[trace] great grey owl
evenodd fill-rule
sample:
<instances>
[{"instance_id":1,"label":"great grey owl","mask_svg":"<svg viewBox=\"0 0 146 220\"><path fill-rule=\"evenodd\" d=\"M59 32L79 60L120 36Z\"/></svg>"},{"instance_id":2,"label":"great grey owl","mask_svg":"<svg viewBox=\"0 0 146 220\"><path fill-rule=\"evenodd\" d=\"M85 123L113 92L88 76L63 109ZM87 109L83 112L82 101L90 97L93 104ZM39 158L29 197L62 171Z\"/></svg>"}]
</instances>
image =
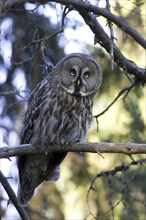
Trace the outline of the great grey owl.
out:
<instances>
[{"instance_id":1,"label":"great grey owl","mask_svg":"<svg viewBox=\"0 0 146 220\"><path fill-rule=\"evenodd\" d=\"M46 144L59 144L63 142L70 143L85 141L86 133L90 126L92 121L92 109L94 96L100 87L102 79L102 72L99 64L92 56L80 53L73 53L63 58L41 82L37 86L32 92L28 101L28 108L25 114L24 121L24 126L20 136L21 144L33 143L45 139ZM44 181L57 181L60 176L60 170L59 166L67 154L66 152L51 152L49 153L29 154L18 157L17 163L18 167L19 175L18 198L21 205L26 205L33 195L35 188Z\"/></svg>"}]
</instances>

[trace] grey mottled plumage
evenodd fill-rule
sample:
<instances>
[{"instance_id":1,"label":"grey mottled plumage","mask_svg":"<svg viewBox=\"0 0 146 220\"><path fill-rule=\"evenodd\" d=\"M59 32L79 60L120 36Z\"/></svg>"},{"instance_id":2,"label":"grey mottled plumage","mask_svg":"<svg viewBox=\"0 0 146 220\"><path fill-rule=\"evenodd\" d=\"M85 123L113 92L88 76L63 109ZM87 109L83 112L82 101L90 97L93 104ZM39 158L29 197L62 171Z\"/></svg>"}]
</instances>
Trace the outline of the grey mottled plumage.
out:
<instances>
[{"instance_id":1,"label":"grey mottled plumage","mask_svg":"<svg viewBox=\"0 0 146 220\"><path fill-rule=\"evenodd\" d=\"M32 143L37 143L37 140L44 140L48 143L59 144L64 141L66 142L73 143L79 141L85 141L86 133L90 126L92 121L92 109L94 96L100 87L102 79L102 74L101 69L97 61L91 56L78 53L74 53L63 58L52 70L38 85L32 92L28 101L28 108L25 115L23 129L21 133L21 144ZM67 154L64 152L58 152L54 153L30 154L18 157L19 182L18 193L19 204L26 205L33 195L35 188L41 183L46 180L49 181L55 181L59 179L60 173L59 165Z\"/></svg>"}]
</instances>

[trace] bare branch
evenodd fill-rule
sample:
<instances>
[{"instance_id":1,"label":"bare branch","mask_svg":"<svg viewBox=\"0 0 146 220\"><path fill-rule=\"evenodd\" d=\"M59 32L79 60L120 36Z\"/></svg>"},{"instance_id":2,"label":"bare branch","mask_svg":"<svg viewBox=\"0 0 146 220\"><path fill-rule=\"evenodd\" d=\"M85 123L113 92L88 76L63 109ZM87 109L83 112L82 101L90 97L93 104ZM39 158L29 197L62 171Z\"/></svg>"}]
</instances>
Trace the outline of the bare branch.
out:
<instances>
[{"instance_id":1,"label":"bare branch","mask_svg":"<svg viewBox=\"0 0 146 220\"><path fill-rule=\"evenodd\" d=\"M122 94L126 92L125 97L124 95L123 101L124 101L128 94L135 85L135 83L131 84L131 85L126 87L121 90L115 98L105 109L106 110L104 110L100 113L99 114L94 116L96 119L97 121L98 117L99 117L109 110L109 109L119 98L119 96L120 98Z\"/></svg>"},{"instance_id":2,"label":"bare branch","mask_svg":"<svg viewBox=\"0 0 146 220\"><path fill-rule=\"evenodd\" d=\"M8 195L11 201L14 205L19 214L23 220L29 220L29 218L23 207L19 205L17 198L8 181L7 180L7 179L0 170L0 181Z\"/></svg>"},{"instance_id":3,"label":"bare branch","mask_svg":"<svg viewBox=\"0 0 146 220\"><path fill-rule=\"evenodd\" d=\"M84 12L92 12L97 15L99 16L100 15L106 18L117 25L120 28L125 32L129 34L130 36L134 38L135 41L139 43L142 47L146 48L146 41L142 36L141 34L137 32L137 30L132 27L128 22L121 17L115 15L111 13L111 12L104 8L101 8L89 3L86 1L68 0L30 0L29 2L35 3L46 4L49 2L54 2L66 5L68 6L71 5L79 9L80 10L84 10ZM20 1L16 0L3 0L0 5L1 6L0 15L2 15L11 7L16 3L21 4L19 3L24 3L27 1L23 0Z\"/></svg>"},{"instance_id":4,"label":"bare branch","mask_svg":"<svg viewBox=\"0 0 146 220\"><path fill-rule=\"evenodd\" d=\"M146 70L139 67L133 62L127 59L116 46L114 43L114 60L117 64L119 67L123 68L123 70L135 76L141 83L145 84L146 82ZM98 40L98 42L101 46L105 48L108 53L110 53L110 39L100 24L97 20L95 16L91 14L88 14L84 11L79 11L79 12L87 24L95 35Z\"/></svg>"},{"instance_id":5,"label":"bare branch","mask_svg":"<svg viewBox=\"0 0 146 220\"><path fill-rule=\"evenodd\" d=\"M110 32L110 52L111 66L111 70L115 69L114 68L114 38L115 40L114 35L113 24L112 23L109 19L108 21L108 24ZM110 7L109 0L106 0L106 7L109 12L110 12Z\"/></svg>"},{"instance_id":6,"label":"bare branch","mask_svg":"<svg viewBox=\"0 0 146 220\"><path fill-rule=\"evenodd\" d=\"M17 89L8 91L3 91L1 92L0 90L0 96L6 96L13 95L17 95L23 99L25 98L19 93L26 92L26 90L19 90L21 89L20 87L17 91Z\"/></svg>"},{"instance_id":7,"label":"bare branch","mask_svg":"<svg viewBox=\"0 0 146 220\"><path fill-rule=\"evenodd\" d=\"M116 175L117 173L121 172L123 173L128 170L133 166L141 166L145 164L146 164L146 158L141 158L141 159L130 162L132 163L127 164L123 163L120 165L115 167L114 169L100 172L99 174L98 172L91 182L89 189L88 189L86 197L88 209L89 211L89 215L93 216L95 218L94 214L92 213L90 205L89 198L91 191L94 191L94 184L97 179L103 177L107 177L108 179L108 184L110 189L111 184L109 179L110 175L112 177ZM108 213L113 211L115 207L119 205L122 201L123 202L124 197L125 193L127 195L128 193L131 197L131 194L127 192L127 188L129 187L129 183L131 182L135 175L138 171L138 169L137 168L136 173L134 173L130 179L127 180L129 181L125 183L127 184L123 184L123 186L120 193L121 193L121 197L114 205L112 204L110 205L110 209L100 215L101 216L99 217L104 216ZM145 202L137 199L139 203L140 202L145 208ZM113 195L108 195L111 196ZM97 217L96 218L97 220Z\"/></svg>"},{"instance_id":8,"label":"bare branch","mask_svg":"<svg viewBox=\"0 0 146 220\"><path fill-rule=\"evenodd\" d=\"M96 6L84 1L68 0L48 0L50 1L46 1L46 3L51 1L52 2L56 2L62 4L75 6L74 7L85 12L87 16L87 12L94 12L97 16L101 15L117 25L119 27L125 32L127 33L134 38L135 41L139 43L142 47L146 48L146 40L142 37L140 33L136 32L138 31L132 27L127 21L120 17L113 14L106 9L97 7Z\"/></svg>"},{"instance_id":9,"label":"bare branch","mask_svg":"<svg viewBox=\"0 0 146 220\"><path fill-rule=\"evenodd\" d=\"M63 4L69 7L69 10L66 14L66 10L63 16L65 16L70 10L70 6L80 13L86 23L90 28L95 35L98 40L98 42L101 46L105 48L108 53L110 54L111 50L111 40L97 20L96 17L100 15L106 18L112 22L116 24L123 30L131 36L142 46L146 49L146 40L130 25L124 19L113 14L109 11L107 9L96 7L97 6L91 4L86 1L66 0L46 0L41 1L43 0L34 1L36 0L32 0L28 2L36 3L45 4L49 2L54 2L58 3ZM123 70L135 76L139 82L141 82L143 85L146 84L146 71L145 69L138 66L133 62L126 58L116 46L117 45L113 44L112 43L113 49L114 60L118 66L123 68ZM12 1L6 0L8 1L4 1L4 5L1 6L3 6L2 11L6 10L13 5L12 2L16 3L18 1ZM21 0L21 3L24 3L26 1Z\"/></svg>"},{"instance_id":10,"label":"bare branch","mask_svg":"<svg viewBox=\"0 0 146 220\"><path fill-rule=\"evenodd\" d=\"M146 144L134 143L115 143L95 142L91 142L79 143L79 142L74 144L65 146L57 145L46 144L46 142L44 145L37 147L35 145L29 144L17 145L19 146L4 147L0 148L0 158L7 158L15 156L18 156L31 153L52 152L56 152L60 151L61 152L65 151L72 152L83 152L98 153L96 152L105 153L121 153L129 155L134 154L146 154Z\"/></svg>"}]
</instances>

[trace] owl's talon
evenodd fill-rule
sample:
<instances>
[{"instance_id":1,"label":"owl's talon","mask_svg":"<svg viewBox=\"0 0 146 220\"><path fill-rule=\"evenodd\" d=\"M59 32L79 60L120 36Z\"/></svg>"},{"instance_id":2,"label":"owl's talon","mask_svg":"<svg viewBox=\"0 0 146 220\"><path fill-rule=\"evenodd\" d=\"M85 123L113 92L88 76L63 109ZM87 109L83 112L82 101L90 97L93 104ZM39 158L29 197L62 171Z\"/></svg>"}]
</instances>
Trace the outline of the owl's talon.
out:
<instances>
[{"instance_id":1,"label":"owl's talon","mask_svg":"<svg viewBox=\"0 0 146 220\"><path fill-rule=\"evenodd\" d=\"M61 139L60 144L63 145L68 145L68 141L64 140L66 139Z\"/></svg>"},{"instance_id":2,"label":"owl's talon","mask_svg":"<svg viewBox=\"0 0 146 220\"><path fill-rule=\"evenodd\" d=\"M34 139L32 143L35 147L39 149L39 148L46 147L47 147L49 142L48 141L47 137L43 138L38 137Z\"/></svg>"},{"instance_id":3,"label":"owl's talon","mask_svg":"<svg viewBox=\"0 0 146 220\"><path fill-rule=\"evenodd\" d=\"M60 143L61 145L61 149L66 149L67 147L70 143L71 142L64 140L66 139L61 139Z\"/></svg>"},{"instance_id":4,"label":"owl's talon","mask_svg":"<svg viewBox=\"0 0 146 220\"><path fill-rule=\"evenodd\" d=\"M42 142L41 141L38 137L34 139L32 143L33 147L34 146L38 149L42 146Z\"/></svg>"}]
</instances>

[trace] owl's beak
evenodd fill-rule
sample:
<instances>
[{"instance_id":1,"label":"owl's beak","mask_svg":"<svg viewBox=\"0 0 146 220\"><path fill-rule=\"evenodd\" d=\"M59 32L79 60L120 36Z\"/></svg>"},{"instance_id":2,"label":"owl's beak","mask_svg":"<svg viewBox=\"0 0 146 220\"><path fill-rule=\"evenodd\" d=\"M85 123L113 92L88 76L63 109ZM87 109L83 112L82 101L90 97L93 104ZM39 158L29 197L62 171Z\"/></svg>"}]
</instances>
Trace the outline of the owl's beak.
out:
<instances>
[{"instance_id":1,"label":"owl's beak","mask_svg":"<svg viewBox=\"0 0 146 220\"><path fill-rule=\"evenodd\" d=\"M79 88L81 82L79 78L76 83Z\"/></svg>"}]
</instances>

